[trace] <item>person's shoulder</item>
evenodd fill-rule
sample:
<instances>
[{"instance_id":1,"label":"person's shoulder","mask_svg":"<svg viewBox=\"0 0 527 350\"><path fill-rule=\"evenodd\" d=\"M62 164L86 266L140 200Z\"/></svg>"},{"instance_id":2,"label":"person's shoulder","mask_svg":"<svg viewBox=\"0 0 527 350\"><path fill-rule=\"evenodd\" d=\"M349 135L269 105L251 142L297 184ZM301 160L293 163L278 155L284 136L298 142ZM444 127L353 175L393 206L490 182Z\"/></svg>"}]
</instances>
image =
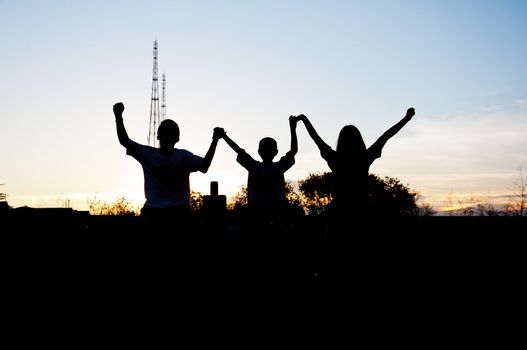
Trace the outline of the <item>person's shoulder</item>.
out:
<instances>
[{"instance_id":1,"label":"person's shoulder","mask_svg":"<svg viewBox=\"0 0 527 350\"><path fill-rule=\"evenodd\" d=\"M195 155L192 152L186 149L179 148L175 148L175 149L174 153L178 155L179 156L190 156Z\"/></svg>"},{"instance_id":2,"label":"person's shoulder","mask_svg":"<svg viewBox=\"0 0 527 350\"><path fill-rule=\"evenodd\" d=\"M284 155L277 161L273 162L275 164L289 163L294 163L295 161L295 153L290 151L291 152L288 152Z\"/></svg>"},{"instance_id":3,"label":"person's shoulder","mask_svg":"<svg viewBox=\"0 0 527 350\"><path fill-rule=\"evenodd\" d=\"M321 153L332 154L336 154L337 151L327 144L320 148Z\"/></svg>"},{"instance_id":4,"label":"person's shoulder","mask_svg":"<svg viewBox=\"0 0 527 350\"><path fill-rule=\"evenodd\" d=\"M320 149L320 153L322 157L326 159L331 158L335 158L337 155L337 151L332 148L329 146L328 146Z\"/></svg>"},{"instance_id":5,"label":"person's shoulder","mask_svg":"<svg viewBox=\"0 0 527 350\"><path fill-rule=\"evenodd\" d=\"M137 142L132 140L133 139L128 139L127 146L130 147L136 147L145 146Z\"/></svg>"},{"instance_id":6,"label":"person's shoulder","mask_svg":"<svg viewBox=\"0 0 527 350\"><path fill-rule=\"evenodd\" d=\"M249 154L244 151L243 153L238 153L237 157L236 158L237 162L250 171L253 170L260 168L263 164L264 163L260 161L255 159Z\"/></svg>"},{"instance_id":7,"label":"person's shoulder","mask_svg":"<svg viewBox=\"0 0 527 350\"><path fill-rule=\"evenodd\" d=\"M192 158L197 157L202 158L189 150L185 149L176 148L174 153L176 157L185 158Z\"/></svg>"},{"instance_id":8,"label":"person's shoulder","mask_svg":"<svg viewBox=\"0 0 527 350\"><path fill-rule=\"evenodd\" d=\"M130 139L129 138L127 145L126 144L126 149L130 151L131 150L137 151L141 150L142 151L146 151L151 149L155 149L156 148L147 145L141 144L137 142Z\"/></svg>"}]
</instances>

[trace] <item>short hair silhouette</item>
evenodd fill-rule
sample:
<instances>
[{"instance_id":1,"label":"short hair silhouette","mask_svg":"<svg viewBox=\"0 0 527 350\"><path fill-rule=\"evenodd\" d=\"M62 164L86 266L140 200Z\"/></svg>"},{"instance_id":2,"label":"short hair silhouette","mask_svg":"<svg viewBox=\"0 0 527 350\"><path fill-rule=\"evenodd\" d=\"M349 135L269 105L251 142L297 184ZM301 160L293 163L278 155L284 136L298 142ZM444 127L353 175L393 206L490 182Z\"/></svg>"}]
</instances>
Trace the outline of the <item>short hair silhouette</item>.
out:
<instances>
[{"instance_id":1,"label":"short hair silhouette","mask_svg":"<svg viewBox=\"0 0 527 350\"><path fill-rule=\"evenodd\" d=\"M248 194L248 205L256 204L263 207L271 207L279 202L281 203L286 201L286 188L284 174L295 162L294 158L298 150L297 137L296 133L297 119L293 116L289 116L289 124L291 136L291 148L282 158L275 162L272 161L278 153L278 149L276 140L270 137L264 137L259 142L258 153L262 159L262 162L255 160L243 149L239 146L225 133L221 136L225 141L237 154L237 162L248 170L247 190Z\"/></svg>"},{"instance_id":2,"label":"short hair silhouette","mask_svg":"<svg viewBox=\"0 0 527 350\"><path fill-rule=\"evenodd\" d=\"M159 147L154 147L137 143L129 138L124 125L123 114L125 108L123 103L119 102L113 105L117 134L120 144L126 148L127 154L137 160L143 168L145 202L141 211L141 216L164 217L172 220L178 216L184 216L190 209L190 191L189 174L199 171L205 174L210 167L220 135L219 130L214 129L212 140L205 157L198 156L187 150L174 147L180 138L180 130L178 125L174 120L166 119L159 124L157 131L157 138L159 142Z\"/></svg>"},{"instance_id":3,"label":"short hair silhouette","mask_svg":"<svg viewBox=\"0 0 527 350\"><path fill-rule=\"evenodd\" d=\"M276 140L270 137L264 137L266 138L261 139L259 143L259 146L258 153L263 160L270 161L278 154L278 149Z\"/></svg>"},{"instance_id":4,"label":"short hair silhouette","mask_svg":"<svg viewBox=\"0 0 527 350\"><path fill-rule=\"evenodd\" d=\"M166 142L170 144L174 144L178 142L180 137L180 132L178 124L174 121L170 119L164 119L160 124L158 128L158 132L157 139L161 142Z\"/></svg>"}]
</instances>

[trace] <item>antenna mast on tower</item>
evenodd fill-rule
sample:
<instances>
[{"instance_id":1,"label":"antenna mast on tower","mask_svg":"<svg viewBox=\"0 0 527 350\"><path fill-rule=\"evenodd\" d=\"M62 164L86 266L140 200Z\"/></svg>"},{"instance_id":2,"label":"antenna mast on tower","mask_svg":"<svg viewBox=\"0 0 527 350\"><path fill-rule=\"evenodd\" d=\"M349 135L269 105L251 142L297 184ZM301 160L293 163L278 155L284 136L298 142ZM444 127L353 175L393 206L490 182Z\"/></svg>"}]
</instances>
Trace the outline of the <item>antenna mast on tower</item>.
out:
<instances>
[{"instance_id":1,"label":"antenna mast on tower","mask_svg":"<svg viewBox=\"0 0 527 350\"><path fill-rule=\"evenodd\" d=\"M147 140L148 144L153 147L156 147L157 139L157 129L159 125L160 121L159 95L158 90L159 90L158 73L158 54L157 41L155 39L153 49L153 66L152 87L151 100L150 113L149 132Z\"/></svg>"},{"instance_id":2,"label":"antenna mast on tower","mask_svg":"<svg viewBox=\"0 0 527 350\"><path fill-rule=\"evenodd\" d=\"M165 120L166 118L166 77L164 73L163 72L162 79L162 88L161 107L161 121Z\"/></svg>"}]
</instances>

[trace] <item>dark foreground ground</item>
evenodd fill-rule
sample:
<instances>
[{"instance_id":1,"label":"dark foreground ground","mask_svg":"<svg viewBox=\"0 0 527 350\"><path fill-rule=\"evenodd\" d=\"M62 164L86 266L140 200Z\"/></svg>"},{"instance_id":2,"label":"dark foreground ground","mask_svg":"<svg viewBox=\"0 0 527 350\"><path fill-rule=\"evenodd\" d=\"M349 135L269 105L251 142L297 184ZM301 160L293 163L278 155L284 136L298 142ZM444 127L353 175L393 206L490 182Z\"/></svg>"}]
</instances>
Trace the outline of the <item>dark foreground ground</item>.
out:
<instances>
[{"instance_id":1,"label":"dark foreground ground","mask_svg":"<svg viewBox=\"0 0 527 350\"><path fill-rule=\"evenodd\" d=\"M1 282L2 289L25 293L30 300L48 289L65 296L82 290L84 301L97 299L101 302L122 302L166 308L170 306L176 308L198 298L200 305L223 305L227 310L236 303L264 309L267 301L276 300L290 304L301 303L304 310L319 310L325 307L387 317L410 312L416 315L443 315L451 313L453 320L470 314L471 320L496 312L509 318L524 310L526 294L527 218L503 217L410 217L370 222L367 227L349 227L350 239L339 243L337 248L329 249L325 239L326 223L322 217L306 217L284 225L255 225L248 228L229 217L196 218L191 229L184 232L144 224L139 217L113 216L91 216L86 213L65 209L39 209L21 208L2 213L0 227Z\"/></svg>"}]
</instances>

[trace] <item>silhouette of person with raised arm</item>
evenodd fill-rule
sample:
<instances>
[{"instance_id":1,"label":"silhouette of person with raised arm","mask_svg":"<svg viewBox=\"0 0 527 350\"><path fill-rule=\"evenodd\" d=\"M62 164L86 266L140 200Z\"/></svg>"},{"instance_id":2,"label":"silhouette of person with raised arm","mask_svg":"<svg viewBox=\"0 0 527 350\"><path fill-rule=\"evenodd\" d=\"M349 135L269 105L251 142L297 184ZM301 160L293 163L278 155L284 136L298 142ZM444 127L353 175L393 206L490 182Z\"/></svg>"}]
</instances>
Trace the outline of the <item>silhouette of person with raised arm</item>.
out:
<instances>
[{"instance_id":1,"label":"silhouette of person with raised arm","mask_svg":"<svg viewBox=\"0 0 527 350\"><path fill-rule=\"evenodd\" d=\"M237 154L237 162L248 170L247 193L247 205L242 209L241 218L244 235L242 239L245 252L251 266L258 265L256 269L264 268L259 272L275 274L273 278L284 269L284 259L289 258L288 254L289 234L292 234L295 218L301 214L289 205L286 196L285 172L293 166L298 148L296 129L297 123L296 117L290 115L289 123L291 138L291 146L289 151L277 161L272 161L278 154L277 141L270 137L262 138L259 143L258 153L263 161L256 160L240 147L225 133L221 136L225 141Z\"/></svg>"},{"instance_id":2,"label":"silhouette of person with raised arm","mask_svg":"<svg viewBox=\"0 0 527 350\"><path fill-rule=\"evenodd\" d=\"M178 124L170 119L163 120L158 127L157 138L159 142L159 148L143 145L133 141L129 138L124 125L123 118L124 104L120 102L113 105L113 110L115 117L117 134L120 144L126 148L126 153L138 161L142 166L144 177L144 192L146 200L141 210L141 215L149 226L155 228L153 233L167 236L167 231L184 231L177 236L183 237L187 236L191 217L190 202L190 190L189 177L190 173L198 171L206 174L212 162L221 132L218 128L214 129L212 141L205 157L198 156L185 149L174 148L176 144L180 139L180 132ZM165 237L161 237L160 244L166 242Z\"/></svg>"},{"instance_id":3,"label":"silhouette of person with raised arm","mask_svg":"<svg viewBox=\"0 0 527 350\"><path fill-rule=\"evenodd\" d=\"M334 180L333 205L338 214L362 217L367 214L368 204L368 178L370 165L377 159L381 157L382 150L388 140L401 130L405 124L411 120L415 113L414 108L409 108L404 118L384 132L370 147L366 147L360 131L353 125L344 126L341 130L338 139L336 150L334 150L326 143L320 137L309 120L305 115L299 115L297 118L304 123L309 134L319 149L322 156L334 174Z\"/></svg>"},{"instance_id":4,"label":"silhouette of person with raised arm","mask_svg":"<svg viewBox=\"0 0 527 350\"><path fill-rule=\"evenodd\" d=\"M332 262L334 268L340 269L348 267L339 265L350 263L341 258L355 254L365 257L366 251L360 247L366 236L361 234L360 229L367 224L366 220L371 217L369 211L369 186L368 181L369 169L372 163L381 156L383 148L388 140L401 130L412 118L415 113L414 108L409 108L403 118L380 136L370 147L366 147L365 143L359 130L353 125L344 126L341 130L338 139L336 150L332 149L318 134L306 115L298 115L298 120L303 122L310 136L318 147L322 156L332 171L334 184L333 199L329 209L329 223L327 239L330 259L337 259Z\"/></svg>"},{"instance_id":5,"label":"silhouette of person with raised arm","mask_svg":"<svg viewBox=\"0 0 527 350\"><path fill-rule=\"evenodd\" d=\"M262 213L269 213L283 207L287 204L286 193L286 189L284 173L294 165L295 161L295 156L298 150L297 136L296 131L297 120L294 116L290 116L289 121L291 137L291 146L289 151L275 163L273 160L278 153L277 143L275 139L268 137L261 139L259 143L258 153L263 161L256 160L240 147L225 133L221 136L225 141L237 154L237 161L241 165L248 171L247 194L248 206Z\"/></svg>"}]
</instances>

